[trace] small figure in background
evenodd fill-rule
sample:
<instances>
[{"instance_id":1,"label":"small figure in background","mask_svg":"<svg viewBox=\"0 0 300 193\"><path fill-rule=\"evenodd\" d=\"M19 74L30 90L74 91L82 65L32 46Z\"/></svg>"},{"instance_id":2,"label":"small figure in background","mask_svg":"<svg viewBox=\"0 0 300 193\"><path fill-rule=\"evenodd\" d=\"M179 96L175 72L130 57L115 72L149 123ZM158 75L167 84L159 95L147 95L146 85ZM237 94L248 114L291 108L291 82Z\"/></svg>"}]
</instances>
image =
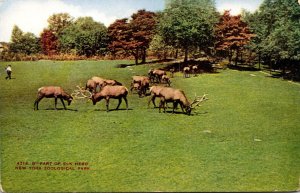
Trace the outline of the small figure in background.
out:
<instances>
[{"instance_id":1,"label":"small figure in background","mask_svg":"<svg viewBox=\"0 0 300 193\"><path fill-rule=\"evenodd\" d=\"M11 75L12 71L11 65L8 65L5 69L5 70L7 74L6 80L7 79L11 79Z\"/></svg>"}]
</instances>

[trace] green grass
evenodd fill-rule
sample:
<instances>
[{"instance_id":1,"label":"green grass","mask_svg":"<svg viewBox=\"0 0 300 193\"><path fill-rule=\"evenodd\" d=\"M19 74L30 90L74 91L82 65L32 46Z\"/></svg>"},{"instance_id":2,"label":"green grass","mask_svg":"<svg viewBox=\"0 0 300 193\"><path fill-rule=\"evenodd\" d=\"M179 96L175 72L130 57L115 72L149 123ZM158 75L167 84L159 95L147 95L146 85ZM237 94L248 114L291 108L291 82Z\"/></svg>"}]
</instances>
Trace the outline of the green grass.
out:
<instances>
[{"instance_id":1,"label":"green grass","mask_svg":"<svg viewBox=\"0 0 300 193\"><path fill-rule=\"evenodd\" d=\"M299 189L299 167L300 85L268 77L260 72L243 72L227 70L214 74L205 74L183 80L181 73L176 73L171 86L183 89L190 100L196 95L208 94L209 100L189 116L183 114L159 113L157 109L147 108L147 98L140 98L135 94L129 94L128 98L130 110L126 111L124 101L121 106L122 110L106 113L104 100L94 106L89 101L77 101L69 106L69 110L54 110L54 99L44 99L39 103L40 111L33 111L33 105L38 87L49 85L59 85L69 92L79 84L83 86L86 80L95 75L118 80L129 87L131 75L146 74L148 69L158 65L142 65L116 69L117 64L131 64L131 61L76 61L64 62L41 61L37 62L12 62L14 80L5 81L3 70L0 76L1 168L1 185L6 192L59 192L156 191L292 191ZM16 163L20 161L34 162L49 161L70 162L83 161L88 162L91 170L87 171L51 171L15 170ZM112 101L109 108L115 108L118 101ZM7 63L0 63L0 69L4 69ZM58 107L62 108L59 100Z\"/></svg>"}]
</instances>

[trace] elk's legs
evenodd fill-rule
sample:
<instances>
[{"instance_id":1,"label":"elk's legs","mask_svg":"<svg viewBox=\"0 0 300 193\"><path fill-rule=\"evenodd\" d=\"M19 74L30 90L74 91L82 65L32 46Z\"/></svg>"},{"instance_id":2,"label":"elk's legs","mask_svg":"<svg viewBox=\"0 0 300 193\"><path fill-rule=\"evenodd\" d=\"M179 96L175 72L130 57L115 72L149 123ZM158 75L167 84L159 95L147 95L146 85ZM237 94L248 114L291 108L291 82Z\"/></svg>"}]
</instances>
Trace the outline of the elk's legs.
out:
<instances>
[{"instance_id":1,"label":"elk's legs","mask_svg":"<svg viewBox=\"0 0 300 193\"><path fill-rule=\"evenodd\" d=\"M116 110L118 110L120 105L122 101L122 98L117 99L119 100L119 102L116 108Z\"/></svg>"},{"instance_id":2,"label":"elk's legs","mask_svg":"<svg viewBox=\"0 0 300 193\"><path fill-rule=\"evenodd\" d=\"M65 110L66 110L66 107L62 98L60 98L61 101L63 105Z\"/></svg>"},{"instance_id":3,"label":"elk's legs","mask_svg":"<svg viewBox=\"0 0 300 193\"><path fill-rule=\"evenodd\" d=\"M38 110L38 105L40 101L43 97L38 97L35 101L34 106L34 110Z\"/></svg>"},{"instance_id":4,"label":"elk's legs","mask_svg":"<svg viewBox=\"0 0 300 193\"><path fill-rule=\"evenodd\" d=\"M128 110L128 102L126 96L123 97L126 104L126 110Z\"/></svg>"}]
</instances>

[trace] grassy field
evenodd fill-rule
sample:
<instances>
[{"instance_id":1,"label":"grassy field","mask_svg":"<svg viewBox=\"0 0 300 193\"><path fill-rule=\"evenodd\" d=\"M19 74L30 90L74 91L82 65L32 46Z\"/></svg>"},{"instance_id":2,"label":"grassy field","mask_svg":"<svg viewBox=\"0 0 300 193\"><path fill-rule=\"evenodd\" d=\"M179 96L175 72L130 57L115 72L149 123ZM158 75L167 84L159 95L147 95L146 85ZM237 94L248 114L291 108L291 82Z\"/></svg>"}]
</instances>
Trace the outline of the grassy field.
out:
<instances>
[{"instance_id":1,"label":"grassy field","mask_svg":"<svg viewBox=\"0 0 300 193\"><path fill-rule=\"evenodd\" d=\"M7 192L60 192L155 191L296 191L299 187L300 93L300 85L268 77L260 72L226 70L211 74L205 74L185 79L178 72L172 80L172 87L184 89L189 99L193 99L195 95L208 94L209 100L189 116L179 113L159 113L157 109L147 107L148 97L140 98L135 94L129 94L128 98L130 110L126 111L124 101L121 106L121 110L106 112L103 100L95 106L84 100L73 102L67 111L62 110L62 106L58 100L60 110L54 111L54 99L42 99L39 112L32 109L38 87L49 85L60 85L70 93L79 84L83 86L86 80L95 75L119 80L129 88L131 75L146 74L148 69L159 65L142 65L123 68L116 68L120 64L131 64L131 61L72 61L64 62L41 61L37 62L12 62L13 71L12 80L5 80L5 73L1 70L0 81L1 163L1 187ZM89 170L83 171L77 170L65 171L30 170L27 164L25 170L16 169L17 162L71 162L73 167L75 162L87 162ZM118 101L112 101L109 108L115 108ZM9 64L1 62L0 70Z\"/></svg>"}]
</instances>

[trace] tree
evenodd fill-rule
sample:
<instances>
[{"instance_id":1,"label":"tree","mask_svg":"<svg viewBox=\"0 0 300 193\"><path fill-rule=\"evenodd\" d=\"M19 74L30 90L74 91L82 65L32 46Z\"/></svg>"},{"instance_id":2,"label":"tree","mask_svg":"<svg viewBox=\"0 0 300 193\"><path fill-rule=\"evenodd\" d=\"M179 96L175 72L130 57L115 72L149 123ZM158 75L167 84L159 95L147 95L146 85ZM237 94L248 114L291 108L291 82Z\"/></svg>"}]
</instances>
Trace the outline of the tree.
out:
<instances>
[{"instance_id":1,"label":"tree","mask_svg":"<svg viewBox=\"0 0 300 193\"><path fill-rule=\"evenodd\" d=\"M167 3L166 9L162 12L162 16L160 17L158 30L160 34L164 40L167 44L177 48L181 48L185 53L184 61L186 62L188 59L188 54L190 49L194 48L198 48L203 49L211 45L213 38L214 26L217 21L217 15L214 3L212 0L169 0Z\"/></svg>"},{"instance_id":2,"label":"tree","mask_svg":"<svg viewBox=\"0 0 300 193\"><path fill-rule=\"evenodd\" d=\"M54 32L48 29L44 29L42 33L41 34L41 44L42 50L45 55L52 55L58 53L58 39L54 33Z\"/></svg>"},{"instance_id":3,"label":"tree","mask_svg":"<svg viewBox=\"0 0 300 193\"><path fill-rule=\"evenodd\" d=\"M107 28L101 23L95 21L90 17L79 17L75 22L64 29L59 37L60 47L63 52L69 53L75 50L76 54L90 56L98 54L103 54L107 46L108 37L107 36Z\"/></svg>"},{"instance_id":4,"label":"tree","mask_svg":"<svg viewBox=\"0 0 300 193\"><path fill-rule=\"evenodd\" d=\"M239 53L241 52L245 45L247 45L250 41L250 39L255 35L250 32L250 31L247 24L243 21L241 19L241 15L235 16L231 16L229 11L227 9L221 17L219 22L216 26L215 35L216 40L215 45L216 50L220 50L225 51L229 57L229 62L231 63L232 56L234 51L236 56L235 64L237 65Z\"/></svg>"},{"instance_id":5,"label":"tree","mask_svg":"<svg viewBox=\"0 0 300 193\"><path fill-rule=\"evenodd\" d=\"M52 31L54 34L58 36L65 28L72 24L74 18L67 13L58 13L50 16L47 21L48 21L48 29Z\"/></svg>"},{"instance_id":6,"label":"tree","mask_svg":"<svg viewBox=\"0 0 300 193\"><path fill-rule=\"evenodd\" d=\"M12 32L10 46L10 51L16 53L28 54L27 55L38 53L40 51L39 40L33 33L24 33L19 27L15 25Z\"/></svg>"},{"instance_id":7,"label":"tree","mask_svg":"<svg viewBox=\"0 0 300 193\"><path fill-rule=\"evenodd\" d=\"M131 21L126 18L117 20L109 26L108 31L109 39L110 37L109 49L114 53L119 50L123 50L129 53L134 56L136 65L138 63L139 55L141 51L142 59L142 63L144 63L146 59L146 49L148 49L155 32L156 18L156 14L152 12L144 10L140 10L131 16Z\"/></svg>"},{"instance_id":8,"label":"tree","mask_svg":"<svg viewBox=\"0 0 300 193\"><path fill-rule=\"evenodd\" d=\"M299 76L300 71L300 67L299 63L300 59L300 7L296 1L284 0L264 0L259 9L259 10L252 14L245 15L245 19L249 22L250 28L255 32L256 36L252 42L252 49L259 53L259 56L262 56L264 63L269 65L270 68L281 68L284 76L287 68L289 68L292 72L294 76Z\"/></svg>"},{"instance_id":9,"label":"tree","mask_svg":"<svg viewBox=\"0 0 300 193\"><path fill-rule=\"evenodd\" d=\"M155 33L156 21L156 14L153 12L148 11L144 10L139 10L138 12L133 14L131 17L132 18L129 24L131 31L131 37L129 46L133 49L138 49L141 51L142 59L142 63L146 63L146 49L148 49L151 41Z\"/></svg>"},{"instance_id":10,"label":"tree","mask_svg":"<svg viewBox=\"0 0 300 193\"><path fill-rule=\"evenodd\" d=\"M108 31L109 43L108 48L113 55L114 58L115 56L115 54L120 50L125 50L129 41L130 37L130 33L128 32L129 26L127 17L123 19L119 19L117 20L108 27ZM139 58L135 57L137 61L137 59Z\"/></svg>"}]
</instances>

